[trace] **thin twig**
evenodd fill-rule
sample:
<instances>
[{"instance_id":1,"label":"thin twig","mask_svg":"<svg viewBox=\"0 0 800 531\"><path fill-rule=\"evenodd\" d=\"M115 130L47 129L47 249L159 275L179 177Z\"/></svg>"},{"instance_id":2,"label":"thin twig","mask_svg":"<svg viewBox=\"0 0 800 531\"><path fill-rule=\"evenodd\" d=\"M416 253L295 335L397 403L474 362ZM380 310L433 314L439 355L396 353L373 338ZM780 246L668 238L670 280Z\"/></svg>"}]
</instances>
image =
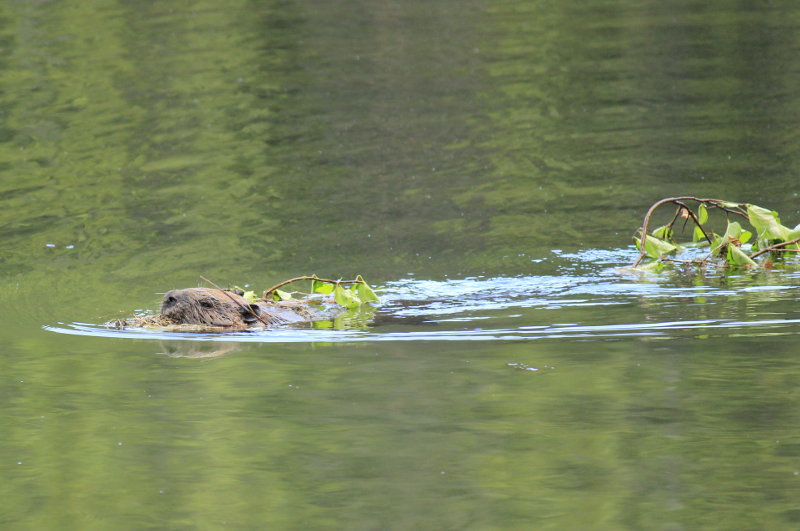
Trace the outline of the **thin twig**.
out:
<instances>
[{"instance_id":1,"label":"thin twig","mask_svg":"<svg viewBox=\"0 0 800 531\"><path fill-rule=\"evenodd\" d=\"M743 217L749 221L749 217L747 213L740 210L731 209L721 204L723 202L720 200L709 200L709 204L717 208L726 212L738 215ZM737 208L741 208L740 204Z\"/></svg>"},{"instance_id":2,"label":"thin twig","mask_svg":"<svg viewBox=\"0 0 800 531\"><path fill-rule=\"evenodd\" d=\"M769 246L754 253L750 255L751 259L771 251L788 252L796 252L800 251L796 249L783 249L783 247L800 242L800 237L793 239L788 241L782 242Z\"/></svg>"},{"instance_id":3,"label":"thin twig","mask_svg":"<svg viewBox=\"0 0 800 531\"><path fill-rule=\"evenodd\" d=\"M683 203L679 201L677 204L681 205L688 213L689 215L695 223L697 227L699 227L704 236L710 245L712 241L702 226L694 212Z\"/></svg>"},{"instance_id":4,"label":"thin twig","mask_svg":"<svg viewBox=\"0 0 800 531\"><path fill-rule=\"evenodd\" d=\"M227 291L223 289L215 283L206 278L201 275L200 278L210 284L217 289L219 289L224 294L233 302L241 308L253 315L257 319L266 326L269 327L270 323L266 321L257 313L250 307L241 303L241 302L237 300Z\"/></svg>"},{"instance_id":5,"label":"thin twig","mask_svg":"<svg viewBox=\"0 0 800 531\"><path fill-rule=\"evenodd\" d=\"M679 207L677 208L673 218L668 225L671 229L678 218L680 215L683 208L679 204Z\"/></svg>"}]
</instances>

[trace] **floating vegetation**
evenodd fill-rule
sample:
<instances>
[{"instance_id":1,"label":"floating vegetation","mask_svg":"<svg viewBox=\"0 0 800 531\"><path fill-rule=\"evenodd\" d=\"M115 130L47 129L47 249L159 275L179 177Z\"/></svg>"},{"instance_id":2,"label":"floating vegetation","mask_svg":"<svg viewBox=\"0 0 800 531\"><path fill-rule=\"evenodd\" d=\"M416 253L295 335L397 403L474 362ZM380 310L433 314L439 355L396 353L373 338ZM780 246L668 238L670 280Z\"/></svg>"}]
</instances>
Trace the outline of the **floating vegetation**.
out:
<instances>
[{"instance_id":1,"label":"floating vegetation","mask_svg":"<svg viewBox=\"0 0 800 531\"><path fill-rule=\"evenodd\" d=\"M734 202L718 199L706 199L687 196L661 199L649 208L634 239L640 254L633 264L634 269L658 270L666 263L678 263L698 266L713 265L750 268L764 267L769 268L786 254L800 252L800 224L792 229L781 224L778 212L752 204ZM669 223L650 230L651 220L657 209L663 206L673 206L675 211ZM723 213L726 223L724 231L714 232L709 221L709 211ZM676 230L685 233L688 224L691 228L692 241L679 243L676 238ZM681 260L674 255L692 249L702 251L690 258Z\"/></svg>"}]
</instances>

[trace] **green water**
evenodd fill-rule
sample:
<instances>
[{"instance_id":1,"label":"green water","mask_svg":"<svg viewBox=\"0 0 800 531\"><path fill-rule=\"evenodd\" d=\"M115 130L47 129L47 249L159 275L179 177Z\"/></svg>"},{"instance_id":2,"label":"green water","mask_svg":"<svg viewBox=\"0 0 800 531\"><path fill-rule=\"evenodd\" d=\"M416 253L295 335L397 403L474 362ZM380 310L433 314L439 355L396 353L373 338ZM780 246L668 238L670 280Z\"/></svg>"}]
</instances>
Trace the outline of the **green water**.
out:
<instances>
[{"instance_id":1,"label":"green water","mask_svg":"<svg viewBox=\"0 0 800 531\"><path fill-rule=\"evenodd\" d=\"M0 5L0 467L0 525L5 529L784 529L800 526L800 319L797 266L734 274L674 271L643 279L616 270L634 260L629 240L647 207L661 197L686 194L746 201L777 209L788 226L799 223L800 8L789 2L608 1L208 2L93 2L8 2ZM288 277L312 273L333 278L363 274L382 293L383 303L368 328L278 330L222 336L106 331L99 323L158 305L159 292L202 284L198 276L263 289Z\"/></svg>"}]
</instances>

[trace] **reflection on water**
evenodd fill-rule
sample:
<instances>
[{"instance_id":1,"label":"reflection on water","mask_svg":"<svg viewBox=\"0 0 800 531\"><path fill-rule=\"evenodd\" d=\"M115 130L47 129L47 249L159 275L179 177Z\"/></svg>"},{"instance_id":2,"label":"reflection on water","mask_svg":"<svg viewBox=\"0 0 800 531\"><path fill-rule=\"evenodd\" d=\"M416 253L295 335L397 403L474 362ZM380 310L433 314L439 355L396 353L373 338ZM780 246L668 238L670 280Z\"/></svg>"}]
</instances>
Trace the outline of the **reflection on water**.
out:
<instances>
[{"instance_id":1,"label":"reflection on water","mask_svg":"<svg viewBox=\"0 0 800 531\"><path fill-rule=\"evenodd\" d=\"M233 342L208 344L192 342L193 343L170 341L161 341L159 344L162 350L159 354L171 357L180 358L191 358L196 359L217 358L231 353L236 351L240 348L238 344Z\"/></svg>"}]
</instances>

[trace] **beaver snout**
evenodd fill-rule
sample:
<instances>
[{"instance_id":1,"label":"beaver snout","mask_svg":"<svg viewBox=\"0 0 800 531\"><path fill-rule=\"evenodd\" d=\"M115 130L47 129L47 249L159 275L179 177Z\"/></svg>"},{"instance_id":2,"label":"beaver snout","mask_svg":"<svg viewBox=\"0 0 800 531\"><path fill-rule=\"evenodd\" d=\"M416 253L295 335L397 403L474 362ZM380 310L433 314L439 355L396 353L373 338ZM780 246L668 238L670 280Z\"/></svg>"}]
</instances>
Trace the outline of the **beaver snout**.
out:
<instances>
[{"instance_id":1,"label":"beaver snout","mask_svg":"<svg viewBox=\"0 0 800 531\"><path fill-rule=\"evenodd\" d=\"M177 304L178 300L176 296L178 290L171 290L165 294L162 300L161 313L164 313Z\"/></svg>"}]
</instances>

